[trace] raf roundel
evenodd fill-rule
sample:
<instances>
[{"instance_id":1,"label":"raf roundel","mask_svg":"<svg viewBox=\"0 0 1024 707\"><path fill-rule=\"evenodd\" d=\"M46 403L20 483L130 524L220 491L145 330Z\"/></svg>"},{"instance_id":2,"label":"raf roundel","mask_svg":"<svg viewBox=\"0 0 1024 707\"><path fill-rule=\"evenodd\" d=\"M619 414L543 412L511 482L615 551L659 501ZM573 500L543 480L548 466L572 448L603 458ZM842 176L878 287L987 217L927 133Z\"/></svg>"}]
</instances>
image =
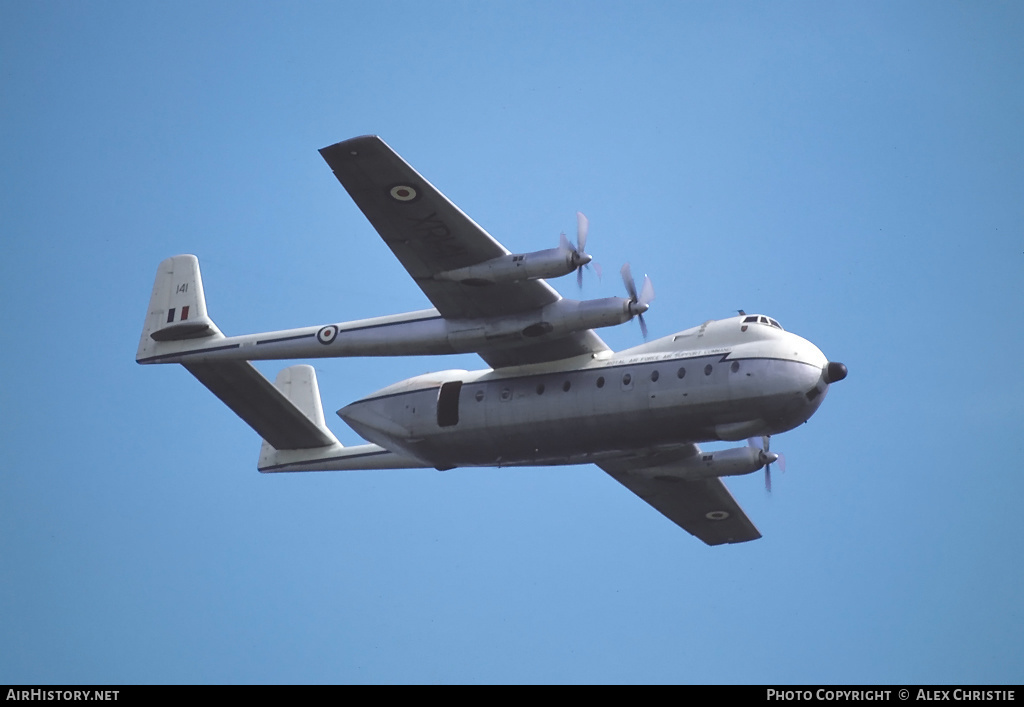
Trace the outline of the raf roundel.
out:
<instances>
[{"instance_id":1,"label":"raf roundel","mask_svg":"<svg viewBox=\"0 0 1024 707\"><path fill-rule=\"evenodd\" d=\"M710 520L715 521L723 520L727 519L730 515L727 511L719 510L711 511L705 514L705 517Z\"/></svg>"},{"instance_id":2,"label":"raf roundel","mask_svg":"<svg viewBox=\"0 0 1024 707\"><path fill-rule=\"evenodd\" d=\"M417 196L417 192L413 187L405 185L398 185L391 188L390 194L395 200L405 202L414 200Z\"/></svg>"},{"instance_id":3,"label":"raf roundel","mask_svg":"<svg viewBox=\"0 0 1024 707\"><path fill-rule=\"evenodd\" d=\"M337 335L338 331L338 327L334 325L326 325L318 331L316 336L318 341L322 344L327 345L333 342Z\"/></svg>"}]
</instances>

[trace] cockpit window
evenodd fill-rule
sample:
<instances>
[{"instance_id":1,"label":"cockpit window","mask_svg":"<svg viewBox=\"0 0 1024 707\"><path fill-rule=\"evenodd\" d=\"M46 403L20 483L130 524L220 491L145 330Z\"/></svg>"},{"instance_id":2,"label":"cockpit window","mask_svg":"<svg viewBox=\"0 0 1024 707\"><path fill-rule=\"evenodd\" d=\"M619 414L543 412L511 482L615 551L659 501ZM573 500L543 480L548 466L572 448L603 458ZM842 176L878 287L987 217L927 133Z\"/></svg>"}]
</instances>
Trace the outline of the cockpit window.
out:
<instances>
[{"instance_id":1,"label":"cockpit window","mask_svg":"<svg viewBox=\"0 0 1024 707\"><path fill-rule=\"evenodd\" d=\"M769 317L762 315L752 315L750 316L746 316L742 321L743 324L758 323L771 326L782 330L783 328L777 321Z\"/></svg>"}]
</instances>

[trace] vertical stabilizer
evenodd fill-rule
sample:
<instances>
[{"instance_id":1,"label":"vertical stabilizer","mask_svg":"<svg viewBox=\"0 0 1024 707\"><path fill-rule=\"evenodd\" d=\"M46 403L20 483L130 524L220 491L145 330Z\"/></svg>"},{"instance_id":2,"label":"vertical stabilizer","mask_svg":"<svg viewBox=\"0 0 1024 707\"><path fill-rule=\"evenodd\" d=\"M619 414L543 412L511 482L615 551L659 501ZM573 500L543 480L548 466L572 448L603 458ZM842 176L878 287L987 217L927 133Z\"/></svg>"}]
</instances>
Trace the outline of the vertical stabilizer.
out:
<instances>
[{"instance_id":1,"label":"vertical stabilizer","mask_svg":"<svg viewBox=\"0 0 1024 707\"><path fill-rule=\"evenodd\" d=\"M137 361L143 363L162 354L169 354L188 347L187 340L223 336L208 316L198 261L195 255L178 255L165 260L159 265L137 354Z\"/></svg>"},{"instance_id":2,"label":"vertical stabilizer","mask_svg":"<svg viewBox=\"0 0 1024 707\"><path fill-rule=\"evenodd\" d=\"M347 447L343 446L326 426L315 370L310 365L295 365L280 371L273 385L273 390L282 400L270 404L270 396L263 392L255 400L268 415L268 424L253 425L263 438L257 469L264 473L304 471L405 469L412 468L430 468L431 464L395 453L375 444L364 444ZM235 406L236 412L248 412Z\"/></svg>"},{"instance_id":3,"label":"vertical stabilizer","mask_svg":"<svg viewBox=\"0 0 1024 707\"><path fill-rule=\"evenodd\" d=\"M280 391L287 400L285 404L304 416L309 428L305 435L305 439L294 441L287 445L278 444L276 448L267 440L267 434L263 433L263 444L259 453L259 468L279 464L286 457L291 460L306 456L294 450L322 450L326 448L341 447L335 435L327 426L327 422L324 418L324 407L319 396L319 386L316 382L316 372L312 367L302 364L298 366L291 366L282 371L273 382L273 386ZM284 451L292 451L292 454L280 455Z\"/></svg>"},{"instance_id":4,"label":"vertical stabilizer","mask_svg":"<svg viewBox=\"0 0 1024 707\"><path fill-rule=\"evenodd\" d=\"M275 387L313 423L336 442L326 425L315 369L311 365L301 364L291 366L280 371L274 382Z\"/></svg>"}]
</instances>

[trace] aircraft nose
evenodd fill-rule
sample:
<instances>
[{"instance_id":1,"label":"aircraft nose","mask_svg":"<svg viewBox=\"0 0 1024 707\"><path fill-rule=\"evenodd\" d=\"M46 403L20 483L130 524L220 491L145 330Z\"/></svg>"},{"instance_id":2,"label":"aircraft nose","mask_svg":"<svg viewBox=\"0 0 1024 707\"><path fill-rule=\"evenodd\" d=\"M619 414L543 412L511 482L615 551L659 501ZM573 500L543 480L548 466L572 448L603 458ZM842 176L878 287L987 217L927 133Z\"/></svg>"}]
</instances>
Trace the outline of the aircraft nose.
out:
<instances>
[{"instance_id":1,"label":"aircraft nose","mask_svg":"<svg viewBox=\"0 0 1024 707\"><path fill-rule=\"evenodd\" d=\"M843 363L837 362L829 362L823 370L823 378L826 384L831 384L842 380L846 378L848 373L848 369Z\"/></svg>"}]
</instances>

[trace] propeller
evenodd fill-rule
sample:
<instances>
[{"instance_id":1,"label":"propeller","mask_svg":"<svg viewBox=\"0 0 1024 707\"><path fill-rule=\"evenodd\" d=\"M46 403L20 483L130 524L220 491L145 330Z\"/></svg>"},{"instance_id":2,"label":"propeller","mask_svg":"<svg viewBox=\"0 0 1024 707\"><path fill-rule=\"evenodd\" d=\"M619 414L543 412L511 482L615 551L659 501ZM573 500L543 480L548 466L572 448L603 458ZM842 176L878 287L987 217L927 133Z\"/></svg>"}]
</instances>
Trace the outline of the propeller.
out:
<instances>
[{"instance_id":1,"label":"propeller","mask_svg":"<svg viewBox=\"0 0 1024 707\"><path fill-rule=\"evenodd\" d=\"M581 212L577 212L577 243L574 247L568 240L564 233L561 234L561 248L572 252L572 262L576 268L578 288L582 288L584 266L589 268L593 257L585 252L587 237L589 229L589 219ZM599 265L594 261L594 269L600 278L602 273Z\"/></svg>"},{"instance_id":2,"label":"propeller","mask_svg":"<svg viewBox=\"0 0 1024 707\"><path fill-rule=\"evenodd\" d=\"M629 296L629 312L638 318L642 335L646 339L648 335L647 327L643 315L649 308L655 297L653 285L649 277L645 275L643 285L638 294L635 282L632 275L630 264L626 262L620 270L625 287Z\"/></svg>"},{"instance_id":3,"label":"propeller","mask_svg":"<svg viewBox=\"0 0 1024 707\"><path fill-rule=\"evenodd\" d=\"M760 450L760 459L764 463L765 473L765 483L766 491L771 493L771 464L777 462L781 470L785 473L785 459L784 455L770 452L770 435L763 435L765 436L749 438L748 445Z\"/></svg>"}]
</instances>

